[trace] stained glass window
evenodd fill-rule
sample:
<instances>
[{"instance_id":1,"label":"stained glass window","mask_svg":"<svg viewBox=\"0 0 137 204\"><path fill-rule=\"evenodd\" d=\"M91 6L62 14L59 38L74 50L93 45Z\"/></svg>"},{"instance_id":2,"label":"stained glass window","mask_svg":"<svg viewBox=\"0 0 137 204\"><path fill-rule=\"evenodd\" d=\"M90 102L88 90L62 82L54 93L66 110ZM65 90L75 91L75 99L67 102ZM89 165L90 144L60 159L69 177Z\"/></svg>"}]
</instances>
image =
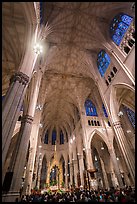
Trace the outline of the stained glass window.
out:
<instances>
[{"instance_id":1,"label":"stained glass window","mask_svg":"<svg viewBox=\"0 0 137 204\"><path fill-rule=\"evenodd\" d=\"M106 110L104 104L102 106L105 118L106 117L108 117L107 111Z\"/></svg>"},{"instance_id":2,"label":"stained glass window","mask_svg":"<svg viewBox=\"0 0 137 204\"><path fill-rule=\"evenodd\" d=\"M47 130L45 135L44 142L46 144L48 144L48 130Z\"/></svg>"},{"instance_id":3,"label":"stained glass window","mask_svg":"<svg viewBox=\"0 0 137 204\"><path fill-rule=\"evenodd\" d=\"M52 145L55 145L56 137L56 130L53 130L52 133Z\"/></svg>"},{"instance_id":4,"label":"stained glass window","mask_svg":"<svg viewBox=\"0 0 137 204\"><path fill-rule=\"evenodd\" d=\"M64 136L62 130L60 133L60 144L64 144Z\"/></svg>"},{"instance_id":5,"label":"stained glass window","mask_svg":"<svg viewBox=\"0 0 137 204\"><path fill-rule=\"evenodd\" d=\"M97 111L95 105L91 102L92 101L88 99L85 101L85 105L86 115L89 116L98 116Z\"/></svg>"},{"instance_id":6,"label":"stained glass window","mask_svg":"<svg viewBox=\"0 0 137 204\"><path fill-rule=\"evenodd\" d=\"M111 60L110 59L109 55L103 50L102 50L98 53L97 64L98 68L101 75L103 77L109 65Z\"/></svg>"},{"instance_id":7,"label":"stained glass window","mask_svg":"<svg viewBox=\"0 0 137 204\"><path fill-rule=\"evenodd\" d=\"M125 107L127 115L133 127L135 128L135 113L129 108Z\"/></svg>"},{"instance_id":8,"label":"stained glass window","mask_svg":"<svg viewBox=\"0 0 137 204\"><path fill-rule=\"evenodd\" d=\"M110 33L111 37L115 44L119 46L125 34L133 19L131 16L124 14L120 13L122 14L119 14L113 18L113 19L110 26Z\"/></svg>"}]
</instances>

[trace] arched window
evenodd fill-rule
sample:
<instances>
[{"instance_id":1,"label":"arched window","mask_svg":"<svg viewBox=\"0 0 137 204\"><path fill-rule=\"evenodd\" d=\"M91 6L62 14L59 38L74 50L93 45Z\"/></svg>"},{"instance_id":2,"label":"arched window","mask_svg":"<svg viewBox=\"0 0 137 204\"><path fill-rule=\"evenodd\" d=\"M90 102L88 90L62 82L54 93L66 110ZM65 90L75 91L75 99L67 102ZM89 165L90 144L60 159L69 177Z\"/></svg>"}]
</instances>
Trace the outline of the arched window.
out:
<instances>
[{"instance_id":1,"label":"arched window","mask_svg":"<svg viewBox=\"0 0 137 204\"><path fill-rule=\"evenodd\" d=\"M133 127L135 128L135 114L130 108L126 107L125 108L126 112L129 119Z\"/></svg>"},{"instance_id":2,"label":"arched window","mask_svg":"<svg viewBox=\"0 0 137 204\"><path fill-rule=\"evenodd\" d=\"M110 25L110 32L111 38L115 44L119 46L123 38L131 23L133 19L132 17L126 14L121 13L117 15L113 18L113 19Z\"/></svg>"},{"instance_id":3,"label":"arched window","mask_svg":"<svg viewBox=\"0 0 137 204\"><path fill-rule=\"evenodd\" d=\"M52 133L52 145L55 145L56 137L56 130L53 130Z\"/></svg>"},{"instance_id":4,"label":"arched window","mask_svg":"<svg viewBox=\"0 0 137 204\"><path fill-rule=\"evenodd\" d=\"M109 65L111 60L110 59L109 55L103 50L101 50L98 54L97 63L98 69L102 77L103 77Z\"/></svg>"},{"instance_id":5,"label":"arched window","mask_svg":"<svg viewBox=\"0 0 137 204\"><path fill-rule=\"evenodd\" d=\"M62 130L60 133L60 144L64 144L64 136Z\"/></svg>"},{"instance_id":6,"label":"arched window","mask_svg":"<svg viewBox=\"0 0 137 204\"><path fill-rule=\"evenodd\" d=\"M95 105L91 102L92 101L88 99L85 101L85 105L86 115L89 116L98 116L97 113L97 111Z\"/></svg>"},{"instance_id":7,"label":"arched window","mask_svg":"<svg viewBox=\"0 0 137 204\"><path fill-rule=\"evenodd\" d=\"M104 104L102 104L102 107L104 114L105 117L108 117L107 111L106 110Z\"/></svg>"},{"instance_id":8,"label":"arched window","mask_svg":"<svg viewBox=\"0 0 137 204\"><path fill-rule=\"evenodd\" d=\"M45 135L44 142L46 144L48 144L48 130L47 130Z\"/></svg>"}]
</instances>

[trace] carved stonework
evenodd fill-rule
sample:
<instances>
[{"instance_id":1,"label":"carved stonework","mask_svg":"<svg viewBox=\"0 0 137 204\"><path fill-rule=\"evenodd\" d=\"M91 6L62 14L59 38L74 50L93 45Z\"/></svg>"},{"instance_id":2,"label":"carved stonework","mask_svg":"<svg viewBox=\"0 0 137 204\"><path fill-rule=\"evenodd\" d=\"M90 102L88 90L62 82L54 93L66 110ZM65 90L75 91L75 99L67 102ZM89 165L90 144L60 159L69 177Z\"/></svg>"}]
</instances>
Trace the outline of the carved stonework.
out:
<instances>
[{"instance_id":1,"label":"carved stonework","mask_svg":"<svg viewBox=\"0 0 137 204\"><path fill-rule=\"evenodd\" d=\"M14 82L19 81L19 83L22 83L23 85L27 85L29 81L29 77L25 74L21 72L18 72L16 73L12 76L10 80L10 84Z\"/></svg>"},{"instance_id":2,"label":"carved stonework","mask_svg":"<svg viewBox=\"0 0 137 204\"><path fill-rule=\"evenodd\" d=\"M30 125L33 121L33 117L28 115L24 115L26 116L23 116L21 121L24 123L30 123Z\"/></svg>"}]
</instances>

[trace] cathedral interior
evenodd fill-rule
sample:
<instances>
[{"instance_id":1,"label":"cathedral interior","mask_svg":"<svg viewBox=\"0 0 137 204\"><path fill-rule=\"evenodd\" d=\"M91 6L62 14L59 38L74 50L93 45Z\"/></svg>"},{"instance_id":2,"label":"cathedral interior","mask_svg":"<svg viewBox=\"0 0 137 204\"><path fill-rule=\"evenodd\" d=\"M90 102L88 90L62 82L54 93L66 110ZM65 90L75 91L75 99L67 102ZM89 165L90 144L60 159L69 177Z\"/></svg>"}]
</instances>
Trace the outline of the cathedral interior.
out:
<instances>
[{"instance_id":1,"label":"cathedral interior","mask_svg":"<svg viewBox=\"0 0 137 204\"><path fill-rule=\"evenodd\" d=\"M69 190L73 188L84 188L92 189L129 186L135 187L135 2L3 2L2 5L2 188L2 196L3 202L12 201L21 194L19 192L30 194L32 190L59 189Z\"/></svg>"}]
</instances>

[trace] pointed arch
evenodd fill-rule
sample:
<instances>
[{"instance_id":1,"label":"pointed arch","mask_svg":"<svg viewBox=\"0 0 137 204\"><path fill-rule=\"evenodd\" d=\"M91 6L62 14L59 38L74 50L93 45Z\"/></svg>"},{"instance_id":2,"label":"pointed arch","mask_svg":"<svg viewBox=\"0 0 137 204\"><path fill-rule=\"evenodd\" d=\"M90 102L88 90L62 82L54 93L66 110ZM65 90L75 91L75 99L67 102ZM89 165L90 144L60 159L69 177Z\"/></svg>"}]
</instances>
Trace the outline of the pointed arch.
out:
<instances>
[{"instance_id":1,"label":"pointed arch","mask_svg":"<svg viewBox=\"0 0 137 204\"><path fill-rule=\"evenodd\" d=\"M100 130L94 129L90 134L88 144L90 149L90 146L92 142L92 140L95 134L96 136L96 133L99 137L100 135L100 137L105 143L108 148L109 146L108 139L105 134L101 134L103 133L99 131Z\"/></svg>"}]
</instances>

